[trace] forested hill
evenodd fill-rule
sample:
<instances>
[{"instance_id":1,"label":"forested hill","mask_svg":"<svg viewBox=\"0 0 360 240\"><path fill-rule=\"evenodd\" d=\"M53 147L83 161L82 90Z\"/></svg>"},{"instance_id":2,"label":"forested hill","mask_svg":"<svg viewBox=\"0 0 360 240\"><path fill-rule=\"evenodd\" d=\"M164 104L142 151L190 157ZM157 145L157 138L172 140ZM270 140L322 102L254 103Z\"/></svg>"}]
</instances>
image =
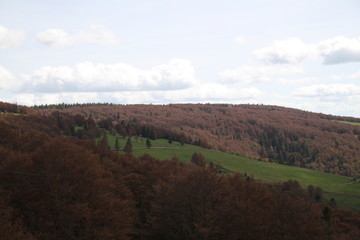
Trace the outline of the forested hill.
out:
<instances>
[{"instance_id":1,"label":"forested hill","mask_svg":"<svg viewBox=\"0 0 360 240\"><path fill-rule=\"evenodd\" d=\"M81 114L74 115L58 112L43 116L38 112L25 114L7 112L0 115L0 240L18 240L23 239L38 240L81 239L85 240L120 239L130 240L143 239L252 239L261 240L284 239L357 239L360 234L360 215L355 212L344 210L320 200L321 192L314 188L303 189L298 182L290 180L283 183L261 183L244 174L219 174L218 169L210 165L198 165L181 162L177 159L159 161L146 154L139 157L110 150L106 140L103 128L128 134L171 134L170 130L139 125L146 120L125 120L124 116L132 117L130 107L126 116L122 110L118 120L109 121L111 114L102 120L100 108L93 112L99 115L97 121L90 115L86 118ZM172 135L185 141L191 141L186 135ZM184 125L184 132L193 128L194 134L200 129ZM155 125L161 123L160 119L150 123ZM100 141L96 142L93 138L104 136ZM148 106L148 110L155 112L152 106ZM199 106L192 106L197 111Z\"/></svg>"},{"instance_id":2,"label":"forested hill","mask_svg":"<svg viewBox=\"0 0 360 240\"><path fill-rule=\"evenodd\" d=\"M101 104L71 105L58 105L40 106L36 107L41 114L49 115L56 111L93 119L103 127L109 130L119 132L123 135L141 135L153 138L172 138L176 140L188 142L206 147L239 154L253 158L284 164L304 167L326 172L341 174L358 178L360 173L360 118L334 116L275 106L255 105L203 104L138 105L123 105Z\"/></svg>"}]
</instances>

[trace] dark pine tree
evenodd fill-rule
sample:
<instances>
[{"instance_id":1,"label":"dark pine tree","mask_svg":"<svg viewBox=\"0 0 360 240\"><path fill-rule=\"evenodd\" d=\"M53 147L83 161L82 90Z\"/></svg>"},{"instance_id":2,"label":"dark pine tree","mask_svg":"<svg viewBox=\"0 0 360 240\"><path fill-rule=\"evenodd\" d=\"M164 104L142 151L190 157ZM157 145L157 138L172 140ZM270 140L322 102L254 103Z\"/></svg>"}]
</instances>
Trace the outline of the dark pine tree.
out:
<instances>
[{"instance_id":1,"label":"dark pine tree","mask_svg":"<svg viewBox=\"0 0 360 240\"><path fill-rule=\"evenodd\" d=\"M126 144L124 148L124 152L128 153L126 154L131 154L132 152L132 146L131 139L132 138L128 137Z\"/></svg>"},{"instance_id":2,"label":"dark pine tree","mask_svg":"<svg viewBox=\"0 0 360 240\"><path fill-rule=\"evenodd\" d=\"M147 138L146 143L147 148L151 148L152 145L150 140L151 139Z\"/></svg>"},{"instance_id":3,"label":"dark pine tree","mask_svg":"<svg viewBox=\"0 0 360 240\"><path fill-rule=\"evenodd\" d=\"M119 139L117 137L115 141L115 146L114 147L116 151L119 151L120 147Z\"/></svg>"}]
</instances>

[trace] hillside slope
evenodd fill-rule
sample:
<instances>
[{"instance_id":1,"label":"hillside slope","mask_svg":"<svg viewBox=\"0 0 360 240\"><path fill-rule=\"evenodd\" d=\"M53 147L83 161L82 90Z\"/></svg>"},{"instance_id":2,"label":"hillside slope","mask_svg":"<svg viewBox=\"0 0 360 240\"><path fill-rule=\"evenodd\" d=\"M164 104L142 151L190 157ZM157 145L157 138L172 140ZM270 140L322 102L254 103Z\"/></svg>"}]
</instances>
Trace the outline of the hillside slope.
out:
<instances>
[{"instance_id":1,"label":"hillside slope","mask_svg":"<svg viewBox=\"0 0 360 240\"><path fill-rule=\"evenodd\" d=\"M163 137L165 129L169 138L181 135L187 136L184 141L202 146L223 151L236 153L249 157L284 164L297 166L359 178L360 172L360 126L356 124L360 122L357 118L334 116L308 112L299 110L275 106L252 105L172 104L170 105L110 105L100 106L96 105L74 106L65 105L51 106L61 108L63 113L78 114L88 117L93 116L96 121L107 119L115 124L148 126L152 132L152 138ZM53 112L53 107L37 110L44 114L49 114ZM138 133L128 132L130 136Z\"/></svg>"},{"instance_id":2,"label":"hillside slope","mask_svg":"<svg viewBox=\"0 0 360 240\"><path fill-rule=\"evenodd\" d=\"M293 181L276 184L263 184L239 174L217 174L216 168L186 164L176 160L166 161L159 161L147 154L137 158L129 154L120 154L110 150L102 139L97 143L93 140L82 140L72 136L65 137L66 122L72 120L70 115L31 115L0 114L0 233L1 239L130 239L289 239L357 239L360 233L360 216L355 212L340 209L326 203L314 201L311 195ZM88 132L93 128L88 120Z\"/></svg>"}]
</instances>

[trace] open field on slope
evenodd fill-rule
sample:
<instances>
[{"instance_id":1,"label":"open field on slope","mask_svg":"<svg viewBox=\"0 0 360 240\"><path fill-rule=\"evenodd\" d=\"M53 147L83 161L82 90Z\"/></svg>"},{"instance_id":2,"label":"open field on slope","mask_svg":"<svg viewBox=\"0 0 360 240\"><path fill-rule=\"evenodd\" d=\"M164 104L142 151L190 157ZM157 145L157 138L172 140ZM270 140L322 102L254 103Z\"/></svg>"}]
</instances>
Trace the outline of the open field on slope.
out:
<instances>
[{"instance_id":1,"label":"open field on slope","mask_svg":"<svg viewBox=\"0 0 360 240\"><path fill-rule=\"evenodd\" d=\"M360 126L360 123L358 122L343 121L337 121L339 122L352 125L356 126Z\"/></svg>"},{"instance_id":2,"label":"open field on slope","mask_svg":"<svg viewBox=\"0 0 360 240\"><path fill-rule=\"evenodd\" d=\"M146 139L139 137L132 137L133 155L138 156L147 153L156 158L163 160L175 157L179 158L182 162L190 162L193 152L201 152L205 157L208 162L212 162L218 164L231 171L245 173L252 176L256 179L265 182L282 182L291 179L296 180L305 188L310 184L321 187L324 190L326 199L334 198L339 206L346 208L355 210L360 212L360 182L355 183L351 183L351 178L333 174L324 173L308 169L271 163L267 163L260 161L228 153L208 149L204 149L199 147L187 144L182 145L176 141L169 145L168 140L161 139L155 140L151 140L152 146L149 150L146 146ZM116 136L108 135L109 147L114 148ZM121 149L125 145L127 138L118 137Z\"/></svg>"}]
</instances>

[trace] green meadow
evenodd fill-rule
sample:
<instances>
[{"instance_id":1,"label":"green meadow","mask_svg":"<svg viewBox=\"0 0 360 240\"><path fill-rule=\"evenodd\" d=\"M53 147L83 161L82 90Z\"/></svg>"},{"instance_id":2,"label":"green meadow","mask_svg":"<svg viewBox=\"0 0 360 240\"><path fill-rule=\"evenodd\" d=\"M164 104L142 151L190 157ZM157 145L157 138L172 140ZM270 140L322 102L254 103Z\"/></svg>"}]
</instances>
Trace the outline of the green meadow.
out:
<instances>
[{"instance_id":1,"label":"green meadow","mask_svg":"<svg viewBox=\"0 0 360 240\"><path fill-rule=\"evenodd\" d=\"M337 121L339 122L352 125L356 126L360 126L360 123L358 122L343 121Z\"/></svg>"},{"instance_id":2,"label":"green meadow","mask_svg":"<svg viewBox=\"0 0 360 240\"><path fill-rule=\"evenodd\" d=\"M310 184L321 187L324 190L326 199L334 198L339 206L345 208L355 210L360 212L360 182L351 182L351 178L333 174L325 173L303 168L264 162L229 153L226 153L214 150L206 149L187 144L182 145L178 142L173 141L170 145L167 140L163 139L151 140L152 148L146 148L146 139L141 137L132 137L133 155L138 156L147 153L156 158L163 160L171 160L174 156L184 162L190 162L193 152L199 152L203 154L208 162L221 165L224 168L233 172L238 172L252 176L257 180L264 182L282 182L290 179L298 181L305 189ZM107 134L109 146L113 149L115 145L115 139L118 138L122 150L127 140L127 138Z\"/></svg>"}]
</instances>

